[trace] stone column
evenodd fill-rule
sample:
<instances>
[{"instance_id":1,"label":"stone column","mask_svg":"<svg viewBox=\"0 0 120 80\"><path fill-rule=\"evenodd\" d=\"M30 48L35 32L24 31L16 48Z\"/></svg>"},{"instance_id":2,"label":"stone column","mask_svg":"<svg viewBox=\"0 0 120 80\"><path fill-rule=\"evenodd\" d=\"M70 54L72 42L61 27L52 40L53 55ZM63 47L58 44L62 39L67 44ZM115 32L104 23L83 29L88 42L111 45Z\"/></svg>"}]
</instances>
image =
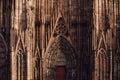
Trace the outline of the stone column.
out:
<instances>
[{"instance_id":1,"label":"stone column","mask_svg":"<svg viewBox=\"0 0 120 80\"><path fill-rule=\"evenodd\" d=\"M11 65L12 71L11 69L11 74L12 78L11 76L12 79L10 80L17 80L17 76L16 72L17 74L16 61L16 55L14 50L12 46L11 51Z\"/></svg>"},{"instance_id":2,"label":"stone column","mask_svg":"<svg viewBox=\"0 0 120 80\"><path fill-rule=\"evenodd\" d=\"M45 0L43 0L42 3L43 8L42 9L42 27L41 25L42 29L42 58L41 63L42 61L42 67L41 65L42 69L42 80L46 80L43 78L45 78L44 71L44 65L43 67L44 63L43 64L44 60L45 48L46 44L45 43L45 8L46 10L45 4Z\"/></svg>"},{"instance_id":3,"label":"stone column","mask_svg":"<svg viewBox=\"0 0 120 80\"><path fill-rule=\"evenodd\" d=\"M33 75L32 72L33 74L32 65L33 65L32 62L32 57L30 49L27 54L28 54L27 59L27 80L33 80Z\"/></svg>"},{"instance_id":4,"label":"stone column","mask_svg":"<svg viewBox=\"0 0 120 80\"><path fill-rule=\"evenodd\" d=\"M27 53L27 80L34 80L33 77L33 66L34 68L33 61L33 57L35 45L35 23L34 25L35 21L35 6L36 8L35 3L37 1L33 0L28 0L30 1L27 1L26 5L27 3L27 26L26 35L26 39Z\"/></svg>"},{"instance_id":5,"label":"stone column","mask_svg":"<svg viewBox=\"0 0 120 80\"><path fill-rule=\"evenodd\" d=\"M13 2L12 3L12 7L11 20L11 29L10 36L11 34L10 38L11 42L10 40L11 45L10 43L11 47L11 70L12 68L11 73L11 80L17 80L17 66L16 59L17 61L16 56L16 50L15 45L16 47L15 40L17 42L15 38L17 34L18 30L18 24L19 26L18 22L19 24L18 18L19 20L18 16L19 18L18 13L18 7L20 6L16 5L19 3L18 0L15 1L17 2L14 2L14 0L12 0ZM15 9L15 10L14 11L14 9Z\"/></svg>"},{"instance_id":6,"label":"stone column","mask_svg":"<svg viewBox=\"0 0 120 80\"><path fill-rule=\"evenodd\" d=\"M95 26L94 30L95 28L94 35L93 34L94 38L93 48L95 52L94 51L94 56L95 60L94 58L95 65L94 68L95 66L94 71L94 80L96 80L100 79L101 80L103 76L100 76L101 74L99 70L99 68L102 66L100 66L102 63L97 62L102 59L98 59L98 50L97 50L99 43L99 41L97 41L97 37L98 38L100 34L98 33L100 33L100 29L102 29L103 25L103 23L102 18L103 20L102 16L103 18L102 14L103 12L102 11L102 7L103 3L102 5L102 0L94 0L94 15L93 13L94 17L94 20L95 18L94 25ZM101 71L103 70L102 68Z\"/></svg>"}]
</instances>

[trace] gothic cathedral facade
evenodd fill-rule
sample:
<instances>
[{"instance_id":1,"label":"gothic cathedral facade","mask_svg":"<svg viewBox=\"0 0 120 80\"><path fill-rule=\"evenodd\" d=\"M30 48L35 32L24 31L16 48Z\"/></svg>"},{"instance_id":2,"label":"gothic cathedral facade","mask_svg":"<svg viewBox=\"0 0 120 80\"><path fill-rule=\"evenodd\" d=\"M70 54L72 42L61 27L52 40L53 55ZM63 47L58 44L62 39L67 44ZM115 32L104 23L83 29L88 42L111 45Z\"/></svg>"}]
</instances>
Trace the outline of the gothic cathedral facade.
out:
<instances>
[{"instance_id":1,"label":"gothic cathedral facade","mask_svg":"<svg viewBox=\"0 0 120 80\"><path fill-rule=\"evenodd\" d=\"M0 80L120 80L120 0L0 0Z\"/></svg>"}]
</instances>

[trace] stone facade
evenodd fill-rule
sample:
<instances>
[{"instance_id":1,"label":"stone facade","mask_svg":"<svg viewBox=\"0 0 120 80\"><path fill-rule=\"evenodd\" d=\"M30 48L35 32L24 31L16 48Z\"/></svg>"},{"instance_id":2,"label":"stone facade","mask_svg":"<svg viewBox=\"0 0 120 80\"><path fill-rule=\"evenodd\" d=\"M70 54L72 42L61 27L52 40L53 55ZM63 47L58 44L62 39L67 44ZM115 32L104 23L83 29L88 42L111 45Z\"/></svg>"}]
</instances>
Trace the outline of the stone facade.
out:
<instances>
[{"instance_id":1,"label":"stone facade","mask_svg":"<svg viewBox=\"0 0 120 80\"><path fill-rule=\"evenodd\" d=\"M118 0L0 0L0 80L59 80L56 78L57 68L60 67L65 68L65 80L120 80L120 40L120 1Z\"/></svg>"}]
</instances>

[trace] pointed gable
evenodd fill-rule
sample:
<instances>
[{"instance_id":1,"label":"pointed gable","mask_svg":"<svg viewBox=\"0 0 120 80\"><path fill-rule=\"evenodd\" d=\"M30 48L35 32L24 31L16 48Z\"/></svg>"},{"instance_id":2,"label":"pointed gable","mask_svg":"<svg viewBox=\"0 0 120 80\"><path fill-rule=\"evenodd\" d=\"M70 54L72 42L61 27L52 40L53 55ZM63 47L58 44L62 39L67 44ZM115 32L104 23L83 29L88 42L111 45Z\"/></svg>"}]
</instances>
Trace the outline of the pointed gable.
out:
<instances>
[{"instance_id":1,"label":"pointed gable","mask_svg":"<svg viewBox=\"0 0 120 80\"><path fill-rule=\"evenodd\" d=\"M57 19L56 22L55 26L51 35L51 37L48 44L46 51L47 51L54 42L56 39L56 38L61 36L67 40L70 44L72 44L71 41L68 30L68 27L65 22L64 17L63 17L61 12L59 10L59 14Z\"/></svg>"},{"instance_id":2,"label":"pointed gable","mask_svg":"<svg viewBox=\"0 0 120 80\"><path fill-rule=\"evenodd\" d=\"M104 33L102 32L98 46L98 50L102 48L106 50L107 50L107 46Z\"/></svg>"},{"instance_id":3,"label":"pointed gable","mask_svg":"<svg viewBox=\"0 0 120 80\"><path fill-rule=\"evenodd\" d=\"M55 29L54 27L54 31L53 34L54 32L54 37L59 36L57 35L67 36L68 34L68 28L67 27L64 19L61 12L59 12L58 18L56 22Z\"/></svg>"},{"instance_id":4,"label":"pointed gable","mask_svg":"<svg viewBox=\"0 0 120 80\"><path fill-rule=\"evenodd\" d=\"M41 54L40 56L40 50L38 46L38 44L35 50L35 57L39 58L38 57L40 58Z\"/></svg>"},{"instance_id":5,"label":"pointed gable","mask_svg":"<svg viewBox=\"0 0 120 80\"><path fill-rule=\"evenodd\" d=\"M76 66L76 54L73 46L72 45L71 41L70 40L70 36L68 34L68 28L63 17L61 13L60 12L57 21L56 19L56 24L53 30L53 35L52 33L51 37L49 41L49 43L47 47L46 51L44 55L45 63L44 65L47 67L53 66L56 65L55 63L57 62L57 65L62 65L60 64L64 65L63 64L65 65L69 63L69 65L73 67L74 66ZM64 61L63 62L63 63L60 62Z\"/></svg>"},{"instance_id":6,"label":"pointed gable","mask_svg":"<svg viewBox=\"0 0 120 80\"><path fill-rule=\"evenodd\" d=\"M19 36L16 47L16 52L19 50L25 51L25 47L22 39L21 36Z\"/></svg>"}]
</instances>

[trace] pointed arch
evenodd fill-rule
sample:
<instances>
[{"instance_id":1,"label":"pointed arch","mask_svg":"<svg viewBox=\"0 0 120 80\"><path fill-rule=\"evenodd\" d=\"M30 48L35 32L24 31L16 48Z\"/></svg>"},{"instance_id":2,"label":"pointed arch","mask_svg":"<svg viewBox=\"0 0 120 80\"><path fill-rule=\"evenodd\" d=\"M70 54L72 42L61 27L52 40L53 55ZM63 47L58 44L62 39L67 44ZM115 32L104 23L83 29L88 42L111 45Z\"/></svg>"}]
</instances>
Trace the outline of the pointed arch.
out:
<instances>
[{"instance_id":1,"label":"pointed arch","mask_svg":"<svg viewBox=\"0 0 120 80\"><path fill-rule=\"evenodd\" d=\"M41 57L38 45L35 51L35 55L34 64L34 80L40 80L40 76L41 70L40 71L41 67Z\"/></svg>"},{"instance_id":2,"label":"pointed arch","mask_svg":"<svg viewBox=\"0 0 120 80\"><path fill-rule=\"evenodd\" d=\"M104 48L100 48L102 49L98 50L97 55L97 57L101 54L105 55L107 58L106 50Z\"/></svg>"},{"instance_id":3,"label":"pointed arch","mask_svg":"<svg viewBox=\"0 0 120 80\"><path fill-rule=\"evenodd\" d=\"M40 50L37 44L37 47L36 47L34 56L37 57L41 57Z\"/></svg>"},{"instance_id":4,"label":"pointed arch","mask_svg":"<svg viewBox=\"0 0 120 80\"><path fill-rule=\"evenodd\" d=\"M21 35L19 35L18 38L16 45L15 52L16 50L16 52L20 49L24 51L25 51L25 47L23 39Z\"/></svg>"},{"instance_id":5,"label":"pointed arch","mask_svg":"<svg viewBox=\"0 0 120 80\"><path fill-rule=\"evenodd\" d=\"M16 47L15 56L16 54L16 71L17 79L24 80L25 79L26 80L27 78L27 56L26 52L23 41L21 37L21 35L18 39Z\"/></svg>"},{"instance_id":6,"label":"pointed arch","mask_svg":"<svg viewBox=\"0 0 120 80\"><path fill-rule=\"evenodd\" d=\"M45 71L47 76L52 75L50 76L55 76L50 74L53 73L54 75L54 69L52 73L51 70L52 69L53 69L57 66L66 66L67 69L69 73L67 73L67 80L69 80L70 76L72 75L72 71L71 71L72 69L74 73L75 72L77 63L76 58L77 60L77 57L74 49L67 39L66 39L62 36L58 36L54 41L48 50L46 51L45 56L45 61L44 65L45 63L44 67L47 69ZM72 76L73 80L75 77L76 76Z\"/></svg>"},{"instance_id":7,"label":"pointed arch","mask_svg":"<svg viewBox=\"0 0 120 80\"><path fill-rule=\"evenodd\" d=\"M108 68L108 57L106 53L106 50L102 48L100 50L99 49L95 58L96 59L95 62L96 67L95 65L96 69L96 76L97 74L96 79L99 80L107 80L107 78L108 74L107 76Z\"/></svg>"},{"instance_id":8,"label":"pointed arch","mask_svg":"<svg viewBox=\"0 0 120 80\"><path fill-rule=\"evenodd\" d=\"M58 56L58 53L62 53L63 55L62 56L65 55L65 58L67 58L69 61L71 61L69 64L69 65L75 64L76 63L76 54L74 49L70 43L63 36L59 36L54 41L50 47L49 50L46 51L45 56L46 59L49 59L49 60L47 60L48 61L47 63L49 63L51 66L53 63L50 63L51 61L52 60L55 61L55 59L54 58L56 58ZM50 59L52 59L50 60ZM71 60L72 60L72 61ZM50 61L50 62L49 61Z\"/></svg>"},{"instance_id":9,"label":"pointed arch","mask_svg":"<svg viewBox=\"0 0 120 80\"><path fill-rule=\"evenodd\" d=\"M102 30L102 33L100 37L100 40L98 46L98 50L101 48L103 48L107 50L107 46L104 33Z\"/></svg>"}]
</instances>

